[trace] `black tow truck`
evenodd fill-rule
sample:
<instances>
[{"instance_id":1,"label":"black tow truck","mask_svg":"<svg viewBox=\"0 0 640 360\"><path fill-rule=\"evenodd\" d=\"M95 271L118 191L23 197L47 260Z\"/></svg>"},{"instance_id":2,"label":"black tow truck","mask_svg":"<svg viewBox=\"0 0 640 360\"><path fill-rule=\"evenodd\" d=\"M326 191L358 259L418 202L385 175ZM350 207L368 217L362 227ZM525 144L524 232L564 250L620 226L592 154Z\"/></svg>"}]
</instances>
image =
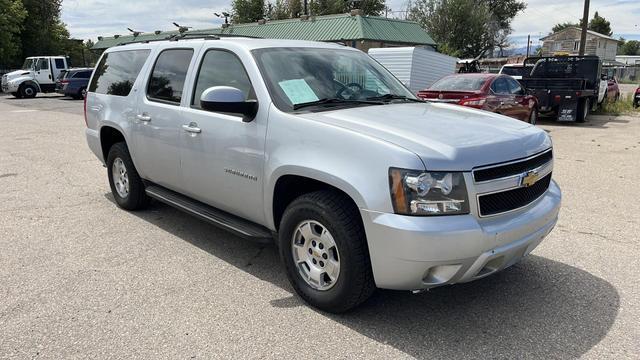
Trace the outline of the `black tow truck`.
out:
<instances>
[{"instance_id":1,"label":"black tow truck","mask_svg":"<svg viewBox=\"0 0 640 360\"><path fill-rule=\"evenodd\" d=\"M527 93L537 96L538 104L540 113L555 114L558 121L569 121L584 122L590 110L596 108L599 100L602 62L598 56L557 56L553 57L530 57L524 60L524 67L531 66L531 73L525 73L520 81Z\"/></svg>"}]
</instances>

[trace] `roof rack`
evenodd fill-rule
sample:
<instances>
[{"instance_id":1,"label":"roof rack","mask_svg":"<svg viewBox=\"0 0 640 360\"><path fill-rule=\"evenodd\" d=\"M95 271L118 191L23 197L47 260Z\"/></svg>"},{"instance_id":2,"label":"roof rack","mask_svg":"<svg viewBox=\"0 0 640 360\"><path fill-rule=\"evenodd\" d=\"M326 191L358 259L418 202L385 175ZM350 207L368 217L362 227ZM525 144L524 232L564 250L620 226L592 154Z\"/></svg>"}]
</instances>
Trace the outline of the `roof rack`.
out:
<instances>
[{"instance_id":1,"label":"roof rack","mask_svg":"<svg viewBox=\"0 0 640 360\"><path fill-rule=\"evenodd\" d=\"M223 37L231 37L252 38L261 39L261 37L250 36L246 35L227 34L211 33L201 33L189 33L175 34L167 36L163 38L157 39L152 39L140 40L117 44L116 46L120 46L139 43L146 43L162 41L175 41L191 39L220 40Z\"/></svg>"}]
</instances>

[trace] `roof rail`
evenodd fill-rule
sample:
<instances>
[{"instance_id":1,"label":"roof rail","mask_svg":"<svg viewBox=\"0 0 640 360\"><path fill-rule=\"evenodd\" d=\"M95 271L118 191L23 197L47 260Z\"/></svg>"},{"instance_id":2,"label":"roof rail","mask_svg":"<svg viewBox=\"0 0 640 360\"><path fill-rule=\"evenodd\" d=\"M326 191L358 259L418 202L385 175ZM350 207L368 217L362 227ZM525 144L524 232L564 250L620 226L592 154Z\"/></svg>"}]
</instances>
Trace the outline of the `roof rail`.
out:
<instances>
[{"instance_id":1,"label":"roof rail","mask_svg":"<svg viewBox=\"0 0 640 360\"><path fill-rule=\"evenodd\" d=\"M163 38L157 39L152 39L140 40L117 44L116 46L122 46L131 44L142 43L146 43L162 41L175 41L191 39L220 40L223 37L232 37L253 38L260 39L260 37L251 36L245 35L227 34L211 33L189 33L175 34L167 36Z\"/></svg>"}]
</instances>

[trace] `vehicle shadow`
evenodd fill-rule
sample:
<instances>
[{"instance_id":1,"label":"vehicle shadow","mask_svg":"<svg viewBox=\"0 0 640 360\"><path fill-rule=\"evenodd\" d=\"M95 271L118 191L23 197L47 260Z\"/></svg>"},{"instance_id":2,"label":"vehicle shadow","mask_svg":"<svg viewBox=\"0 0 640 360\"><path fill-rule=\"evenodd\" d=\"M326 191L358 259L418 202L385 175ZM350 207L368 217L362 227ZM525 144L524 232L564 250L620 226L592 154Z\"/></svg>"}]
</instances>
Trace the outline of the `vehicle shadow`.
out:
<instances>
[{"instance_id":1,"label":"vehicle shadow","mask_svg":"<svg viewBox=\"0 0 640 360\"><path fill-rule=\"evenodd\" d=\"M617 315L620 304L619 294L611 284L583 270L542 257L532 255L510 268L493 276L471 283L439 288L417 295L406 292L380 290L362 306L346 314L339 315L319 313L376 341L418 358L577 358L599 343L611 327ZM286 279L275 246L258 244L243 240L163 204L153 202L149 210L134 212L132 214L238 268L262 280L268 281L292 294L263 305L288 308L306 305L293 291ZM105 194L106 198L113 202L112 194Z\"/></svg>"},{"instance_id":2,"label":"vehicle shadow","mask_svg":"<svg viewBox=\"0 0 640 360\"><path fill-rule=\"evenodd\" d=\"M591 128L595 128L604 129L608 128L610 123L617 123L624 124L629 123L629 120L625 119L620 116L612 115L589 115L586 122L582 123L572 122L562 122L556 121L554 117L550 116L540 116L537 122L537 125L542 125L560 127L570 127Z\"/></svg>"}]
</instances>

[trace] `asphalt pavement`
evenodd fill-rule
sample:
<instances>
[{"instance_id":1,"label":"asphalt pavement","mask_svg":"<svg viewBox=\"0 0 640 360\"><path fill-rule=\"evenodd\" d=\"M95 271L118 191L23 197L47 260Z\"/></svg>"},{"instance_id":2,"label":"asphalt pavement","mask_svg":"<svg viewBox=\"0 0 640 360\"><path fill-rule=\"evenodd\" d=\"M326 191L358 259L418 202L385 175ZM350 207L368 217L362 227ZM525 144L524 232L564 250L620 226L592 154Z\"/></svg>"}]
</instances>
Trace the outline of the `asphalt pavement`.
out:
<instances>
[{"instance_id":1,"label":"asphalt pavement","mask_svg":"<svg viewBox=\"0 0 640 360\"><path fill-rule=\"evenodd\" d=\"M540 126L551 133L555 148L555 177L564 192L563 206L558 226L528 258L499 274L471 283L439 288L415 295L408 292L380 291L359 309L343 315L326 314L306 306L290 288L274 247L250 243L157 202L146 211L128 212L116 208L108 186L106 171L85 145L82 102L56 96L17 100L0 95L0 359L145 358L195 359L226 358L332 358L547 359L640 359L640 163L640 117L592 116L587 124L559 124L544 120Z\"/></svg>"}]
</instances>

